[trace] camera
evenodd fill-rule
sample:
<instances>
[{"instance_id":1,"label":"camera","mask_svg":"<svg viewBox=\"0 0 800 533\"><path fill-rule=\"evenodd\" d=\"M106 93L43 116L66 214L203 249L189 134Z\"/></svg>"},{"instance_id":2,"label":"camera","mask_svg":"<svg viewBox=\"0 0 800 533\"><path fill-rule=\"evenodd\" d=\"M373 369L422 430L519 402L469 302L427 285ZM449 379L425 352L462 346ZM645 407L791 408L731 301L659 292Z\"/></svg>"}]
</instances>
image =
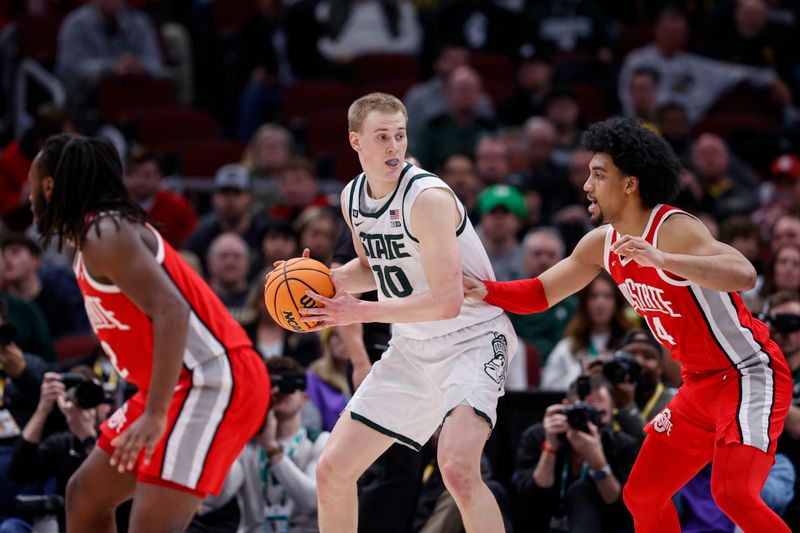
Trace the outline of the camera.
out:
<instances>
[{"instance_id":1,"label":"camera","mask_svg":"<svg viewBox=\"0 0 800 533\"><path fill-rule=\"evenodd\" d=\"M633 384L637 383L641 377L642 369L635 357L624 351L620 350L615 352L611 358L603 362L603 375L613 386L626 381Z\"/></svg>"},{"instance_id":2,"label":"camera","mask_svg":"<svg viewBox=\"0 0 800 533\"><path fill-rule=\"evenodd\" d=\"M800 315L796 314L779 313L774 315L766 317L766 321L774 332L786 334L800 331Z\"/></svg>"},{"instance_id":3,"label":"camera","mask_svg":"<svg viewBox=\"0 0 800 533\"><path fill-rule=\"evenodd\" d=\"M15 339L17 332L17 328L12 324L8 323L0 324L0 346L7 346L12 343Z\"/></svg>"},{"instance_id":4,"label":"camera","mask_svg":"<svg viewBox=\"0 0 800 533\"><path fill-rule=\"evenodd\" d=\"M281 394L290 394L298 390L305 391L307 386L307 378L305 373L291 372L287 372L283 373L276 373L270 374L270 381L273 389L277 388Z\"/></svg>"},{"instance_id":5,"label":"camera","mask_svg":"<svg viewBox=\"0 0 800 533\"><path fill-rule=\"evenodd\" d=\"M89 409L94 408L103 403L112 403L102 386L87 378L84 374L78 373L61 373L60 380L64 383L66 391L67 398L81 409Z\"/></svg>"},{"instance_id":6,"label":"camera","mask_svg":"<svg viewBox=\"0 0 800 533\"><path fill-rule=\"evenodd\" d=\"M569 426L573 429L579 430L587 433L591 433L588 426L589 421L599 428L600 424L600 413L598 409L592 405L582 400L580 400L567 407L564 411Z\"/></svg>"}]
</instances>

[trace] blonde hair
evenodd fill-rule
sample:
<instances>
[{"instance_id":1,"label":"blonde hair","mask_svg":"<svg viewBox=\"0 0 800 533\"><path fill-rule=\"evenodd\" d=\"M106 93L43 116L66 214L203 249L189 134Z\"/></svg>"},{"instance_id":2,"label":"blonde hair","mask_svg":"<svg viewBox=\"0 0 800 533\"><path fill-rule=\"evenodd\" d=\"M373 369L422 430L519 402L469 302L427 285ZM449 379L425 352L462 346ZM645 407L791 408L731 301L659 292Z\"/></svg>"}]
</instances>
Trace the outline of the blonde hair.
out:
<instances>
[{"instance_id":1,"label":"blonde hair","mask_svg":"<svg viewBox=\"0 0 800 533\"><path fill-rule=\"evenodd\" d=\"M392 113L401 112L408 121L408 113L404 105L401 100L394 96L386 93L374 92L361 97L354 101L350 106L348 110L348 127L350 132L359 132L361 129L366 118L370 112L375 111L386 113Z\"/></svg>"}]
</instances>

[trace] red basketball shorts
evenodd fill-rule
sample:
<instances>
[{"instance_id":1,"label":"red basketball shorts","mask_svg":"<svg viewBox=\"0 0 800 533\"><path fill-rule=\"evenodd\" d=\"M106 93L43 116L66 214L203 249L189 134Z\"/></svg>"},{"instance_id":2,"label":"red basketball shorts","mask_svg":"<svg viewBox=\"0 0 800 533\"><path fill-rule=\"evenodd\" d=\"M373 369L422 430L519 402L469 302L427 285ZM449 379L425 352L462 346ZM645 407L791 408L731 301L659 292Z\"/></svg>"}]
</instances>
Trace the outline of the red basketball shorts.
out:
<instances>
[{"instance_id":1,"label":"red basketball shorts","mask_svg":"<svg viewBox=\"0 0 800 533\"><path fill-rule=\"evenodd\" d=\"M144 463L144 450L140 453L134 471L139 482L161 485L200 496L218 493L231 466L245 445L261 428L265 419L270 393L270 384L263 361L251 347L232 350L226 355L209 360L191 370L183 369L168 410L166 431L154 448L150 463ZM144 411L147 399L146 393L139 391L114 413L102 426L98 446L109 454L113 453L112 440L130 426Z\"/></svg>"},{"instance_id":2,"label":"red basketball shorts","mask_svg":"<svg viewBox=\"0 0 800 533\"><path fill-rule=\"evenodd\" d=\"M762 351L743 363L743 368L708 372L684 372L684 383L670 403L648 423L645 429L650 435L686 453L706 456L711 460L716 442L739 443L755 447L773 456L782 430L792 397L792 381L784 356L773 341L769 341Z\"/></svg>"}]
</instances>

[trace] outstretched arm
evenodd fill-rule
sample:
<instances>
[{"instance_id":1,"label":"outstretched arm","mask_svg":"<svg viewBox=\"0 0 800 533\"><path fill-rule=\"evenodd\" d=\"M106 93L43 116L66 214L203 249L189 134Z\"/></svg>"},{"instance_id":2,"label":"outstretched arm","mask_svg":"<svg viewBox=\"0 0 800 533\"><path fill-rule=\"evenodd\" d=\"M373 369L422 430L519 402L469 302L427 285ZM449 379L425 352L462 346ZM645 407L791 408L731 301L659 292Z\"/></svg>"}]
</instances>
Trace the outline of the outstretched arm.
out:
<instances>
[{"instance_id":1,"label":"outstretched arm","mask_svg":"<svg viewBox=\"0 0 800 533\"><path fill-rule=\"evenodd\" d=\"M586 286L597 274L601 267L606 226L590 231L582 238L571 255L555 265L536 278L503 282L481 281L465 278L464 285L466 296L470 298L482 298L489 303L518 314L528 314L543 311Z\"/></svg>"},{"instance_id":2,"label":"outstretched arm","mask_svg":"<svg viewBox=\"0 0 800 533\"><path fill-rule=\"evenodd\" d=\"M612 250L624 257L630 257L640 265L653 267L667 271L709 289L725 292L748 290L755 286L756 274L754 267L742 254L732 247L714 239L703 223L692 217L684 215L674 215L666 220L659 231L658 249L640 238L625 235L614 243Z\"/></svg>"},{"instance_id":3,"label":"outstretched arm","mask_svg":"<svg viewBox=\"0 0 800 533\"><path fill-rule=\"evenodd\" d=\"M153 367L144 414L111 444L116 448L112 460L112 465L119 465L119 469L132 469L141 447L146 448L146 460L149 460L152 449L162 435L166 425L166 414L181 370L189 322L189 307L162 269L140 236L136 227L125 221L104 218L97 222L100 226L100 232L90 229L82 251L86 265L93 276L110 280L140 309L151 319L153 330Z\"/></svg>"}]
</instances>

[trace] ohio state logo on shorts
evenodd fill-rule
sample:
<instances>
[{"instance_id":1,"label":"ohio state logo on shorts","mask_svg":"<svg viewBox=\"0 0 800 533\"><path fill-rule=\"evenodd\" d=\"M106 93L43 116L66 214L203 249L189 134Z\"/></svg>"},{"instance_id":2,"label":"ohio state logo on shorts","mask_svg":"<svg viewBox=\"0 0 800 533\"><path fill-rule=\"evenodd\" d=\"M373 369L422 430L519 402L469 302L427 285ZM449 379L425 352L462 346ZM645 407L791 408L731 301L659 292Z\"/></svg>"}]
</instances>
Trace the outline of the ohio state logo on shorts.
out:
<instances>
[{"instance_id":1,"label":"ohio state logo on shorts","mask_svg":"<svg viewBox=\"0 0 800 533\"><path fill-rule=\"evenodd\" d=\"M669 437L674 424L671 421L671 410L668 408L666 408L661 412L654 418L652 422L654 430L659 433L663 433L666 432Z\"/></svg>"}]
</instances>

